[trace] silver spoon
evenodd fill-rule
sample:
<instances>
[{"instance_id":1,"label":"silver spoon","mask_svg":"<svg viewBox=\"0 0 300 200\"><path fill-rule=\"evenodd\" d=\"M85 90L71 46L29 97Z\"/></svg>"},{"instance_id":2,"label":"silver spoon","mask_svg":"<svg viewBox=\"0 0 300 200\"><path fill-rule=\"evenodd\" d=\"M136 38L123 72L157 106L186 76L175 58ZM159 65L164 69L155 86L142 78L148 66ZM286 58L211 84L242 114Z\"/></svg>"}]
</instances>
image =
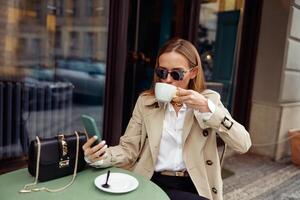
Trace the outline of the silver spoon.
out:
<instances>
[{"instance_id":1,"label":"silver spoon","mask_svg":"<svg viewBox=\"0 0 300 200\"><path fill-rule=\"evenodd\" d=\"M103 188L107 188L111 186L108 184L108 180L110 175L110 170L108 170L106 180L107 181L103 184L102 185Z\"/></svg>"}]
</instances>

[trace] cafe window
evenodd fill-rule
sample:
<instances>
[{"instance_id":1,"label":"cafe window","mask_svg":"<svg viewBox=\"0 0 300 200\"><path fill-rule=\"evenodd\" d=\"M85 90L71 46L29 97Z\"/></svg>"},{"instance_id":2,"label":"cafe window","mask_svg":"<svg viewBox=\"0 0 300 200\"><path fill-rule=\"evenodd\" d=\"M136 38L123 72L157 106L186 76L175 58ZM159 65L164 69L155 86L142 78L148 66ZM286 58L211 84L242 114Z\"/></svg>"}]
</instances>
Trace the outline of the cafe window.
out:
<instances>
[{"instance_id":1,"label":"cafe window","mask_svg":"<svg viewBox=\"0 0 300 200\"><path fill-rule=\"evenodd\" d=\"M95 42L96 36L95 38L95 33L91 32L87 32L85 35L86 39L85 37L86 40L85 45L85 52L87 57L93 57L94 51L94 44L96 44Z\"/></svg>"},{"instance_id":2,"label":"cafe window","mask_svg":"<svg viewBox=\"0 0 300 200\"><path fill-rule=\"evenodd\" d=\"M55 46L56 50L58 50L62 47L61 40L62 35L60 31L56 31L55 34L55 40L54 38L55 42Z\"/></svg>"},{"instance_id":3,"label":"cafe window","mask_svg":"<svg viewBox=\"0 0 300 200\"><path fill-rule=\"evenodd\" d=\"M105 9L108 5L109 2L105 0L94 0L94 9L95 15L100 16L104 16L108 15L108 11L109 10Z\"/></svg>"},{"instance_id":4,"label":"cafe window","mask_svg":"<svg viewBox=\"0 0 300 200\"><path fill-rule=\"evenodd\" d=\"M78 50L79 40L79 33L75 31L71 31L70 34L69 38L69 42L70 46L69 45L70 52L73 52L71 53L76 54L76 50Z\"/></svg>"},{"instance_id":5,"label":"cafe window","mask_svg":"<svg viewBox=\"0 0 300 200\"><path fill-rule=\"evenodd\" d=\"M88 16L89 17L94 15L94 0L86 0L86 16Z\"/></svg>"},{"instance_id":6,"label":"cafe window","mask_svg":"<svg viewBox=\"0 0 300 200\"><path fill-rule=\"evenodd\" d=\"M240 15L243 4L243 0L206 0L201 3L198 30L198 40L197 47L201 56L202 66L204 70L205 79L208 83L208 88L213 89L219 92L224 105L231 111L232 109L232 102L235 85L234 81L236 69L236 62L238 39L238 31L240 27L241 16Z\"/></svg>"},{"instance_id":7,"label":"cafe window","mask_svg":"<svg viewBox=\"0 0 300 200\"><path fill-rule=\"evenodd\" d=\"M95 120L101 134L102 133L103 113L103 103L105 87L107 42L108 20L109 0L97 1L90 1L91 4L89 8L93 12L97 12L100 5L102 14L87 16L85 6L86 0L15 0L13 4L9 1L3 1L0 6L1 10L1 28L0 33L2 40L0 44L0 152L0 160L19 157L27 154L29 142L37 136L46 138L55 136L60 133L71 134L75 131L84 132L80 116L84 114L92 116Z\"/></svg>"},{"instance_id":8,"label":"cafe window","mask_svg":"<svg viewBox=\"0 0 300 200\"><path fill-rule=\"evenodd\" d=\"M86 15L89 16L106 16L108 12L107 8L106 10L107 5L109 2L105 0L87 0L85 4L86 8Z\"/></svg>"},{"instance_id":9,"label":"cafe window","mask_svg":"<svg viewBox=\"0 0 300 200\"><path fill-rule=\"evenodd\" d=\"M80 12L78 5L79 4L79 0L67 0L69 1L65 1L66 5L66 9L65 12L67 16L71 16L75 17L79 15L79 10Z\"/></svg>"},{"instance_id":10,"label":"cafe window","mask_svg":"<svg viewBox=\"0 0 300 200\"><path fill-rule=\"evenodd\" d=\"M16 49L16 53L19 57L18 56L17 60L22 60L22 57L20 56L25 56L23 57L27 56L27 52L28 52L27 50L29 49L27 39L25 38L20 37L19 39L18 37L18 48Z\"/></svg>"},{"instance_id":11,"label":"cafe window","mask_svg":"<svg viewBox=\"0 0 300 200\"><path fill-rule=\"evenodd\" d=\"M40 38L34 38L33 40L32 38L31 53L32 59L36 60L40 59L42 51L42 43Z\"/></svg>"},{"instance_id":12,"label":"cafe window","mask_svg":"<svg viewBox=\"0 0 300 200\"><path fill-rule=\"evenodd\" d=\"M63 2L65 1L61 0L55 0L54 5L54 9L57 17L58 16L62 16L63 14L64 8L64 4Z\"/></svg>"}]
</instances>

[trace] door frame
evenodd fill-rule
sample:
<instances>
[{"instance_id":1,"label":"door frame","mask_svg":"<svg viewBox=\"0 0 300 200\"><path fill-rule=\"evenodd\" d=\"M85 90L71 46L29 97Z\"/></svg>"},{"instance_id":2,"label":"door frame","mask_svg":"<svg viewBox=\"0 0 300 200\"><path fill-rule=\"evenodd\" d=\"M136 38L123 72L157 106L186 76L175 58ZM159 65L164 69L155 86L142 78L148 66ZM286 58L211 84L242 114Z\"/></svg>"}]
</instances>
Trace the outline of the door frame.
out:
<instances>
[{"instance_id":1,"label":"door frame","mask_svg":"<svg viewBox=\"0 0 300 200\"><path fill-rule=\"evenodd\" d=\"M254 79L256 63L257 51L259 39L259 35L261 22L262 9L263 5L263 0L245 0L243 18L243 24L241 36L240 50L238 53L238 62L236 76L236 86L234 98L233 111L233 117L240 123L244 125L247 130L249 129L250 116L251 112L252 99Z\"/></svg>"},{"instance_id":2,"label":"door frame","mask_svg":"<svg viewBox=\"0 0 300 200\"><path fill-rule=\"evenodd\" d=\"M108 39L107 62L107 67L106 80L104 102L103 131L103 137L109 145L115 145L119 143L119 138L121 137L122 123L123 100L124 96L124 85L125 73L127 54L127 32L130 0L110 0L109 13Z\"/></svg>"}]
</instances>

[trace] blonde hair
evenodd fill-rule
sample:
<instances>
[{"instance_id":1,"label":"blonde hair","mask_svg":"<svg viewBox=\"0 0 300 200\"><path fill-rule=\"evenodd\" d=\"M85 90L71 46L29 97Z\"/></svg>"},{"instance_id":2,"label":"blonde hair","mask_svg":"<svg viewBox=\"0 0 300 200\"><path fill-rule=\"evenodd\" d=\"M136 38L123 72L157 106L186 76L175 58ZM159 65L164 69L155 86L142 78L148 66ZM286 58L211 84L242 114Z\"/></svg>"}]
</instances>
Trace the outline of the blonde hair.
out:
<instances>
[{"instance_id":1,"label":"blonde hair","mask_svg":"<svg viewBox=\"0 0 300 200\"><path fill-rule=\"evenodd\" d=\"M189 84L188 85L188 89L190 89L194 90L198 92L201 92L206 89L205 80L201 63L200 57L198 52L194 45L188 41L180 38L173 38L167 42L162 46L158 52L158 54L156 60L155 68L159 67L159 57L163 54L169 52L175 52L180 54L184 56L187 60L189 64L189 67L192 68L198 67L198 72L195 78L190 80ZM154 84L160 80L154 72L153 82L152 83L152 87L148 90L144 92L143 93L143 94L148 95L154 95Z\"/></svg>"}]
</instances>

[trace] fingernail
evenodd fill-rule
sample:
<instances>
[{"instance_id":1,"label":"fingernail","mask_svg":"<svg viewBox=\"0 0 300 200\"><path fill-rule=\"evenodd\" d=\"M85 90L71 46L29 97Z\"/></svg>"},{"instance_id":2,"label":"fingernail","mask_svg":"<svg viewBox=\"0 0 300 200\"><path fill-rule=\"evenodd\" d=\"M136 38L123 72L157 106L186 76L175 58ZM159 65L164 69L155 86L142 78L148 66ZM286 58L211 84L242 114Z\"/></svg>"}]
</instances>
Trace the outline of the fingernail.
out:
<instances>
[{"instance_id":1,"label":"fingernail","mask_svg":"<svg viewBox=\"0 0 300 200\"><path fill-rule=\"evenodd\" d=\"M93 137L94 139L98 139L98 136L94 135Z\"/></svg>"},{"instance_id":2,"label":"fingernail","mask_svg":"<svg viewBox=\"0 0 300 200\"><path fill-rule=\"evenodd\" d=\"M106 145L102 148L106 149L108 146Z\"/></svg>"},{"instance_id":3,"label":"fingernail","mask_svg":"<svg viewBox=\"0 0 300 200\"><path fill-rule=\"evenodd\" d=\"M107 142L105 140L104 140L99 143L103 145Z\"/></svg>"}]
</instances>

